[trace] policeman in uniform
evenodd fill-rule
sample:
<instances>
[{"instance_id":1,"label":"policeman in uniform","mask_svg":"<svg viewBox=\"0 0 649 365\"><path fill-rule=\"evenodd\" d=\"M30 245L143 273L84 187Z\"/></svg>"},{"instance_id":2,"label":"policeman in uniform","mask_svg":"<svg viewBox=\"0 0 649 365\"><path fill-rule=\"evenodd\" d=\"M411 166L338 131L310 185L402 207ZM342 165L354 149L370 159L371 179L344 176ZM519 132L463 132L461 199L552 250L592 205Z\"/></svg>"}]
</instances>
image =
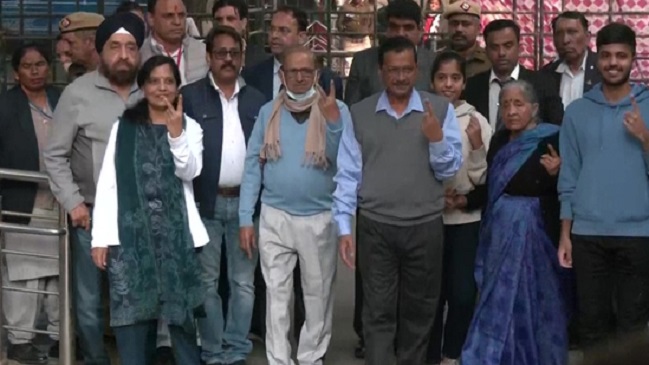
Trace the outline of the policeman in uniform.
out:
<instances>
[{"instance_id":1,"label":"policeman in uniform","mask_svg":"<svg viewBox=\"0 0 649 365\"><path fill-rule=\"evenodd\" d=\"M445 8L443 15L448 22L449 48L465 57L467 77L470 77L481 72L486 71L491 69L491 64L487 57L484 49L477 43L477 38L481 31L481 22L480 24L481 10L480 3L466 0L459 0L449 3ZM439 52L445 51L446 47L439 50Z\"/></svg>"}]
</instances>

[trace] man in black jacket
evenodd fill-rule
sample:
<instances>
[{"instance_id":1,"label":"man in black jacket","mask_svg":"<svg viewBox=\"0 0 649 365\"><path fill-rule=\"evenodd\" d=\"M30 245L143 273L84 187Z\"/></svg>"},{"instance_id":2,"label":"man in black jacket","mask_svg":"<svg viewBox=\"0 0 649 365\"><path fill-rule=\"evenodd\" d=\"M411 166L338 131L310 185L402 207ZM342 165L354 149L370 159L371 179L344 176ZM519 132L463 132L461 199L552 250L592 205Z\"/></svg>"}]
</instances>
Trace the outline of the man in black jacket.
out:
<instances>
[{"instance_id":1,"label":"man in black jacket","mask_svg":"<svg viewBox=\"0 0 649 365\"><path fill-rule=\"evenodd\" d=\"M475 75L468 80L465 93L465 100L488 119L493 129L497 130L501 125L498 116L498 97L502 84L513 79L521 79L527 81L533 85L539 99L539 116L541 121L556 124L561 124L563 116L563 105L553 78L547 76L546 72L529 70L519 64L520 48L520 27L514 21L507 19L499 19L491 22L486 26L483 33L486 43L486 53L492 64L492 69Z\"/></svg>"},{"instance_id":2,"label":"man in black jacket","mask_svg":"<svg viewBox=\"0 0 649 365\"><path fill-rule=\"evenodd\" d=\"M203 273L201 277L206 287L205 317L198 320L202 349L202 360L209 364L243 364L252 349L252 344L247 338L254 306L254 275L258 257L257 250L248 256L240 249L238 208L239 204L239 190L243 173L247 144L260 108L265 102L264 96L257 90L245 84L239 76L243 55L243 43L240 34L230 27L216 26L208 34L206 41L210 72L205 78L184 87L182 91L185 113L199 122L204 134L203 168L200 176L195 179L194 187L200 213L211 240L201 251L199 255ZM222 307L220 291L220 277L225 274L230 292L228 303ZM224 273L220 266L225 260L229 269ZM225 253L221 248L225 237Z\"/></svg>"},{"instance_id":3,"label":"man in black jacket","mask_svg":"<svg viewBox=\"0 0 649 365\"><path fill-rule=\"evenodd\" d=\"M573 101L580 98L596 84L601 82L601 75L597 67L597 53L592 51L588 47L590 36L588 29L589 23L583 13L572 11L568 11L560 14L552 20L553 41L558 54L557 59L543 67L542 71L546 71L554 78L565 109Z\"/></svg>"}]
</instances>

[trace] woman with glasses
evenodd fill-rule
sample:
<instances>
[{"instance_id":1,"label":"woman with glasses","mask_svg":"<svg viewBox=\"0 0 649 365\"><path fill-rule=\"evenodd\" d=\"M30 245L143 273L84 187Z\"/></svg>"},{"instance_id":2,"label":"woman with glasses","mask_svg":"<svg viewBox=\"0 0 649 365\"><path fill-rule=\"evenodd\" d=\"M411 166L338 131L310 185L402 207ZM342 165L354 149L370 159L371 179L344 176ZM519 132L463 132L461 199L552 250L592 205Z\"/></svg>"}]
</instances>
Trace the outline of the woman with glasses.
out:
<instances>
[{"instance_id":1,"label":"woman with glasses","mask_svg":"<svg viewBox=\"0 0 649 365\"><path fill-rule=\"evenodd\" d=\"M200 268L195 249L206 244L209 239L195 206L192 181L202 170L203 132L197 123L183 114L182 101L178 94L181 78L174 60L165 56L154 56L143 64L136 81L145 95L141 101L126 111L112 129L97 187L92 230L92 257L97 267L108 272L110 297L111 325L115 333L121 365L148 365L155 359L157 322L159 318L169 325L176 364L200 365L194 322L196 317L202 315L205 291L200 279Z\"/></svg>"}]
</instances>

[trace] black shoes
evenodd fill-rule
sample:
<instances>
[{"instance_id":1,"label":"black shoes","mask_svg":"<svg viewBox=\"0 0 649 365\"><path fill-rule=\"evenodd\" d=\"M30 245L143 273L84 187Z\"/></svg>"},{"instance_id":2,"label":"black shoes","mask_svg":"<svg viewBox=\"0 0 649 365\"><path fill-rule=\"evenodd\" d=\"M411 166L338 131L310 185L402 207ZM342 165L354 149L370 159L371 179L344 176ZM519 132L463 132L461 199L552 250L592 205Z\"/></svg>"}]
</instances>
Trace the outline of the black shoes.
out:
<instances>
[{"instance_id":1,"label":"black shoes","mask_svg":"<svg viewBox=\"0 0 649 365\"><path fill-rule=\"evenodd\" d=\"M158 347L156 350L156 356L155 365L175 365L175 360L172 349L173 348L164 346L165 347Z\"/></svg>"},{"instance_id":2,"label":"black shoes","mask_svg":"<svg viewBox=\"0 0 649 365\"><path fill-rule=\"evenodd\" d=\"M46 364L48 360L48 356L31 343L26 344L10 345L7 352L8 359L24 364L35 365Z\"/></svg>"},{"instance_id":3,"label":"black shoes","mask_svg":"<svg viewBox=\"0 0 649 365\"><path fill-rule=\"evenodd\" d=\"M55 341L51 346L49 350L49 358L59 359L59 341ZM79 346L78 343L76 347L76 352L75 356L77 361L83 361L83 357Z\"/></svg>"},{"instance_id":4,"label":"black shoes","mask_svg":"<svg viewBox=\"0 0 649 365\"><path fill-rule=\"evenodd\" d=\"M359 341L354 351L354 356L358 359L364 359L365 357L365 346L364 341L363 339L359 339Z\"/></svg>"}]
</instances>

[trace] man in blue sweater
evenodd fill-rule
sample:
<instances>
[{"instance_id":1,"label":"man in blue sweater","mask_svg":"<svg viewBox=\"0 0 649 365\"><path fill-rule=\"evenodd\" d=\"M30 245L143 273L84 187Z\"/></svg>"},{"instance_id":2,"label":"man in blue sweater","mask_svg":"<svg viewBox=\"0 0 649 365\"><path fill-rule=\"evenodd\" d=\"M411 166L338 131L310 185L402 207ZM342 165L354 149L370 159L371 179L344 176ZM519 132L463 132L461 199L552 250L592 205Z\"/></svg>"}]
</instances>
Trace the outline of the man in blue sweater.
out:
<instances>
[{"instance_id":1,"label":"man in blue sweater","mask_svg":"<svg viewBox=\"0 0 649 365\"><path fill-rule=\"evenodd\" d=\"M558 255L562 266L575 268L582 344L587 349L600 345L607 340L613 311L612 300L616 302L616 333L623 334L645 331L649 320L649 132L647 125L649 118L649 91L645 85L629 83L629 79L636 52L636 36L632 29L620 23L611 23L597 33L598 68L603 78L602 83L567 107L561 130L560 143L562 162L558 185L561 203L562 230Z\"/></svg>"},{"instance_id":2,"label":"man in blue sweater","mask_svg":"<svg viewBox=\"0 0 649 365\"><path fill-rule=\"evenodd\" d=\"M267 323L266 348L269 365L293 365L288 337L290 326L289 305L293 290L293 270L298 260L302 269L301 277L307 318L300 334L297 356L299 364L320 365L331 338L333 300L333 283L336 270L336 234L331 212L338 147L344 124L350 123L350 113L343 103L336 100L333 86L327 95L317 84L318 74L313 53L305 47L297 46L288 49L284 52L280 75L285 86L275 99L262 107L249 141L241 190L239 213L241 246L245 251L252 253L255 247L253 216L260 189L263 184L259 237L259 251L262 271L267 287Z\"/></svg>"}]
</instances>

